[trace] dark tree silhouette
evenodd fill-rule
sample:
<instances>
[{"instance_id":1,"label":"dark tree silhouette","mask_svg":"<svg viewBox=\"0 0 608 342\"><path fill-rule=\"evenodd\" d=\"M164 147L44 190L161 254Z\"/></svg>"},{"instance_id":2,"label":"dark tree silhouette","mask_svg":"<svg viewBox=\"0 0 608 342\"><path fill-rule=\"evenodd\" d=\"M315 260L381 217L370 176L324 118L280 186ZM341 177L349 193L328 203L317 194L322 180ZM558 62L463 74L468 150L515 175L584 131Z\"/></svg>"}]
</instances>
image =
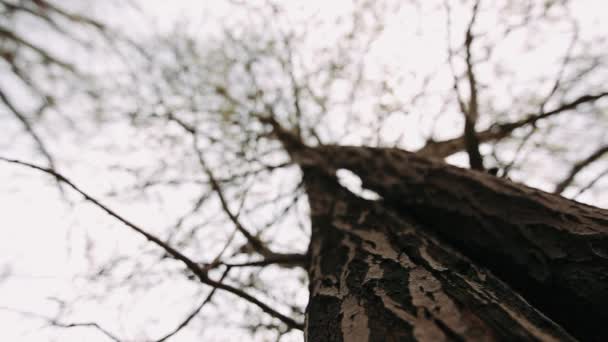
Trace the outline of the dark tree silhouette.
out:
<instances>
[{"instance_id":1,"label":"dark tree silhouette","mask_svg":"<svg viewBox=\"0 0 608 342\"><path fill-rule=\"evenodd\" d=\"M378 341L607 340L608 270L608 211L574 201L578 196L591 204L603 204L606 145L606 40L588 27L573 2L478 1L449 2L352 1L335 13L302 2L297 9L276 1L255 4L230 2L202 28L179 25L173 30L137 35L124 28L132 23L103 23L49 1L1 1L3 14L9 20L0 26L4 67L17 77L1 77L0 96L5 122L18 122L44 160L38 164L21 155L23 148L1 148L3 165L41 171L60 184L71 204L82 199L116 221L118 242L133 233L145 239L145 245L129 242L111 254L103 237L87 234L88 283L103 287L103 295L91 293L93 303L109 301L113 293L127 293L119 302L168 286L176 297L192 296L173 326L159 333L151 323L143 334L145 340L163 341L179 338L186 331L195 331L207 338L219 319L236 321L252 338L319 341ZM39 35L22 31L23 18L47 25L66 46L112 47L94 54L90 65L78 65L54 49L34 42ZM26 317L43 320L55 328L93 328L103 337L118 341L134 339L115 326L80 318L77 311L61 310L50 316L12 308ZM57 128L46 118L81 109L72 126L61 126L62 140L49 133ZM166 208L166 220L136 218L132 205L147 205L151 217ZM81 102L56 101L54 92L66 85ZM39 106L29 107L20 95L6 90L19 83ZM530 68L523 63L550 52L546 65ZM150 316L175 317L175 312L159 305ZM107 179L111 186L95 188L84 179ZM105 72L88 72L108 59L112 62ZM146 8L124 7L142 17L146 17ZM104 158L88 157L101 143ZM429 19L415 27L407 25L418 16ZM560 43L546 48L538 42L555 40ZM410 37L395 29L416 31ZM75 166L94 164L87 172ZM82 37L84 28L97 35ZM442 46L440 53L424 45ZM308 303L301 300L307 286ZM59 72L52 80L43 76Z\"/></svg>"}]
</instances>

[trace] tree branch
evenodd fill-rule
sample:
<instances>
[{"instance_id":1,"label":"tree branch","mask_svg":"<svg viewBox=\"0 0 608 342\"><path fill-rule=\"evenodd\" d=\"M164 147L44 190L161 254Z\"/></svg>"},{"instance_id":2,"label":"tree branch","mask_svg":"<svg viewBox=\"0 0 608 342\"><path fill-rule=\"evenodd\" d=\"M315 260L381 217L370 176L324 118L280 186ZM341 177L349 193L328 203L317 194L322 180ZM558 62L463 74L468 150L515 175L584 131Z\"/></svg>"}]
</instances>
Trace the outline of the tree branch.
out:
<instances>
[{"instance_id":1,"label":"tree branch","mask_svg":"<svg viewBox=\"0 0 608 342\"><path fill-rule=\"evenodd\" d=\"M199 153L199 160L201 165L209 178L212 189L215 191L219 199L223 210L239 231L247 240L249 244L253 247L255 251L259 253L263 256L269 256L274 254L261 240L246 229L241 223L236 215L231 212L222 190L219 184L216 180L212 172Z\"/></svg>"},{"instance_id":2,"label":"tree branch","mask_svg":"<svg viewBox=\"0 0 608 342\"><path fill-rule=\"evenodd\" d=\"M475 128L479 114L478 109L478 88L473 66L471 49L474 38L472 30L477 16L480 0L477 0L473 8L473 13L466 32L465 39L466 63L467 70L466 71L470 95L468 107L466 109L461 106L465 120L464 131L463 138L464 136L465 148L469 157L470 168L476 170L484 170L483 159L479 150L479 140L476 135Z\"/></svg>"},{"instance_id":3,"label":"tree branch","mask_svg":"<svg viewBox=\"0 0 608 342\"><path fill-rule=\"evenodd\" d=\"M398 149L338 146L326 145L308 149L307 153L317 152L325 163L317 166L326 175L339 168L349 169L361 178L362 186L379 194L382 198L382 205L411 216L427 230L436 234L461 252L489 269L547 315L583 340L606 340L605 323L608 319L605 308L608 303L608 283L602 275L608 274L608 259L605 246L608 241L608 210L595 208L483 173L466 170Z\"/></svg>"},{"instance_id":4,"label":"tree branch","mask_svg":"<svg viewBox=\"0 0 608 342\"><path fill-rule=\"evenodd\" d=\"M194 317L199 314L199 313L207 303L209 303L213 297L218 287L214 287L211 291L201 303L191 314L187 316L185 320L181 323L173 330L165 335L161 338L154 342L162 342L167 340L176 334L189 324ZM220 283L225 279L232 267L228 266L218 281Z\"/></svg>"},{"instance_id":5,"label":"tree branch","mask_svg":"<svg viewBox=\"0 0 608 342\"><path fill-rule=\"evenodd\" d=\"M308 264L308 255L304 254L276 254L265 258L263 260L240 263L224 263L224 265L231 267L258 267L270 265L275 264L282 266L299 266L303 267Z\"/></svg>"},{"instance_id":6,"label":"tree branch","mask_svg":"<svg viewBox=\"0 0 608 342\"><path fill-rule=\"evenodd\" d=\"M233 213L230 209L219 182L215 177L212 171L205 161L201 151L197 146L198 142L197 129L181 120L173 115L170 115L169 119L174 121L192 136L193 140L193 147L197 155L199 163L209 179L209 183L219 198L222 209L241 234L246 238L248 243L252 246L254 250L266 258L278 258L291 256L293 254L283 254L274 252L267 247L259 238L255 236L239 221L238 216Z\"/></svg>"},{"instance_id":7,"label":"tree branch","mask_svg":"<svg viewBox=\"0 0 608 342\"><path fill-rule=\"evenodd\" d=\"M531 114L523 119L509 123L496 124L485 130L477 133L477 137L480 143L500 140L509 136L516 129L529 125L533 125L543 119L574 109L582 104L589 104L608 96L608 92L603 92L593 95L584 95L573 101L564 104L548 112L537 114ZM432 142L415 152L421 156L442 159L465 149L465 140L462 135L461 137L446 140L437 142Z\"/></svg>"},{"instance_id":8,"label":"tree branch","mask_svg":"<svg viewBox=\"0 0 608 342\"><path fill-rule=\"evenodd\" d=\"M594 186L599 180L608 175L608 169L605 170L599 174L592 180L586 185L579 190L577 194L573 197L575 199Z\"/></svg>"},{"instance_id":9,"label":"tree branch","mask_svg":"<svg viewBox=\"0 0 608 342\"><path fill-rule=\"evenodd\" d=\"M586 167L603 156L604 154L608 153L608 144L599 148L586 158L576 163L571 169L566 177L562 181L557 184L553 193L556 194L560 194L570 185L571 185L578 173L582 171Z\"/></svg>"},{"instance_id":10,"label":"tree branch","mask_svg":"<svg viewBox=\"0 0 608 342\"><path fill-rule=\"evenodd\" d=\"M27 41L21 37L3 27L0 27L0 36L1 36L13 41L18 44L26 47L32 50L42 57L46 61L54 64L58 66L71 72L76 72L75 68L70 64L66 63L51 55L46 51L39 47Z\"/></svg>"},{"instance_id":11,"label":"tree branch","mask_svg":"<svg viewBox=\"0 0 608 342\"><path fill-rule=\"evenodd\" d=\"M198 264L171 246L152 234L121 216L82 190L64 176L51 169L32 164L18 160L0 157L0 160L6 162L23 166L44 172L54 177L59 181L67 185L80 194L87 200L134 231L145 237L149 241L160 247L168 254L172 257L182 262L202 283L227 291L257 306L263 311L272 316L280 320L291 328L302 330L304 325L291 318L280 313L251 295L239 289L223 283L215 281L208 277L207 272L201 268Z\"/></svg>"},{"instance_id":12,"label":"tree branch","mask_svg":"<svg viewBox=\"0 0 608 342\"><path fill-rule=\"evenodd\" d=\"M34 141L39 150L46 160L48 164L51 169L55 170L55 166L54 161L51 155L45 146L42 140L35 131L28 118L16 108L8 98L4 92L0 88L0 99L9 110L22 124L26 131Z\"/></svg>"},{"instance_id":13,"label":"tree branch","mask_svg":"<svg viewBox=\"0 0 608 342\"><path fill-rule=\"evenodd\" d=\"M106 329L102 327L97 323L93 322L88 322L68 323L60 322L58 319L49 317L31 312L14 309L6 307L0 307L0 310L3 310L19 314L23 316L32 317L38 319L44 320L50 325L55 327L64 328L75 328L79 327L90 328L97 330L112 340L116 342L122 342L118 337L111 333Z\"/></svg>"}]
</instances>

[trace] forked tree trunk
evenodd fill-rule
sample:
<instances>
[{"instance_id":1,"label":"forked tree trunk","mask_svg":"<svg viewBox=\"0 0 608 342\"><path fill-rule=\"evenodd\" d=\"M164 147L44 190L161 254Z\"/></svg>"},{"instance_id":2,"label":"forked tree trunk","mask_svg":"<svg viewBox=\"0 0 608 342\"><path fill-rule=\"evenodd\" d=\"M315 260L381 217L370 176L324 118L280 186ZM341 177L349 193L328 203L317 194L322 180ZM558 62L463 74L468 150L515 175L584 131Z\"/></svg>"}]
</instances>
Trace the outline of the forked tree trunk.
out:
<instances>
[{"instance_id":1,"label":"forked tree trunk","mask_svg":"<svg viewBox=\"0 0 608 342\"><path fill-rule=\"evenodd\" d=\"M608 341L608 211L588 206L483 173L459 168L398 149L338 146L308 147L272 119L267 119L293 161L303 169L312 213L313 232L310 250L313 262L310 269L311 299L308 310L307 333L310 341L337 341L436 340L439 336L451 340L473 340L570 339L551 319L577 338L587 341ZM366 201L351 194L332 181L339 168L351 170L361 178L364 187L378 193L383 198L378 201ZM490 270L495 278L480 267Z\"/></svg>"},{"instance_id":2,"label":"forked tree trunk","mask_svg":"<svg viewBox=\"0 0 608 342\"><path fill-rule=\"evenodd\" d=\"M347 342L370 341L565 341L574 340L565 331L534 308L492 274L476 266L472 262L432 237L406 215L385 208L381 203L364 200L350 193L325 174L305 168L305 182L311 208L312 226L310 278L310 296L305 331L308 341Z\"/></svg>"},{"instance_id":3,"label":"forked tree trunk","mask_svg":"<svg viewBox=\"0 0 608 342\"><path fill-rule=\"evenodd\" d=\"M325 170L345 168L360 176L364 187L375 191L382 196L382 205L417 221L425 230L430 231L478 264L487 268L519 292L525 299L578 338L588 341L608 341L608 211L588 206L483 173L462 169L397 149L379 149L360 147L329 146L313 150L326 163Z\"/></svg>"}]
</instances>

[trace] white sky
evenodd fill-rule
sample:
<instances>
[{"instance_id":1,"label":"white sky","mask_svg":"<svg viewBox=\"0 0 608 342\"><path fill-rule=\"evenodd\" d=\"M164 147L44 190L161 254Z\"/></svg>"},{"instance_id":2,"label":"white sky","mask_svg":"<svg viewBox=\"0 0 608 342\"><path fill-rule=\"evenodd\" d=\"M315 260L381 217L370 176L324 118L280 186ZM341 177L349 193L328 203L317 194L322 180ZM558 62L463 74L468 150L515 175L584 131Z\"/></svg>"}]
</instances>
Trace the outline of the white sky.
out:
<instances>
[{"instance_id":1,"label":"white sky","mask_svg":"<svg viewBox=\"0 0 608 342\"><path fill-rule=\"evenodd\" d=\"M56 313L57 304L48 297L72 298L89 285L75 276L90 266L86 258L86 235L94 236L102 254L139 248L144 245L143 240L131 233L93 207L79 201L71 208L61 201L53 182L41 174L0 163L0 237L0 302L0 306L49 315ZM96 306L86 303L79 307L76 316L83 321L94 320L118 335L134 341L145 340L140 334L144 330L152 337L157 337L170 330L189 310L201 295L193 295L197 290L185 282L176 282L183 296L175 296L175 287L158 288L146 296L125 300L126 293L113 293L107 305ZM62 330L40 329L44 321L24 320L20 315L0 309L0 339L4 341L108 341L105 337L95 330L83 328ZM108 179L104 169L94 166L108 164L115 156L109 156L102 150L81 151L80 146L61 145L63 154L79 162L67 168L69 177L96 196L101 196L111 189L113 184L122 184L120 179ZM445 48L436 44L436 37L443 36L441 18L426 17L416 24L438 28L423 39L410 37L408 50L399 49L396 43L405 39L399 36L411 22L396 24L393 31L388 33L385 42L379 45L378 54L396 62L408 58L408 62L423 65L434 49ZM186 16L193 22L204 21L204 13L226 13L226 1L189 1L141 0L140 5L153 15L161 30L170 29L177 19ZM176 210L185 206L184 200L180 201L178 192L172 206L154 207L154 202L135 203L109 199L110 207L119 209L121 214L143 226L161 229L170 222ZM583 21L583 32L608 32L608 21L604 17L608 6L604 1L590 0L577 0L574 6L578 15L590 19ZM209 335L215 335L218 341L249 340L242 330L233 329L226 333L207 316L199 325L206 325ZM0 151L14 157L31 156L25 137L11 137L12 142L5 138L0 143ZM322 13L339 12L348 1L326 1L317 0L304 2L308 8L318 8ZM195 328L177 335L174 341L200 341ZM146 31L147 24L134 16L126 24L130 29ZM395 122L395 126L416 128L417 119L410 116ZM139 142L126 127L115 127L113 132L118 136L129 136L133 144ZM109 20L121 21L132 14L99 12ZM538 70L545 63L542 59L528 61L526 71ZM112 306L121 302L125 305L119 317ZM150 323L157 311L161 320L154 324ZM297 341L301 336L295 333L290 340ZM4 273L12 274L7 279L1 279ZM245 305L239 302L233 305L240 308ZM92 290L103 293L103 288ZM141 158L146 163L145 153ZM599 203L608 203L604 198Z\"/></svg>"}]
</instances>

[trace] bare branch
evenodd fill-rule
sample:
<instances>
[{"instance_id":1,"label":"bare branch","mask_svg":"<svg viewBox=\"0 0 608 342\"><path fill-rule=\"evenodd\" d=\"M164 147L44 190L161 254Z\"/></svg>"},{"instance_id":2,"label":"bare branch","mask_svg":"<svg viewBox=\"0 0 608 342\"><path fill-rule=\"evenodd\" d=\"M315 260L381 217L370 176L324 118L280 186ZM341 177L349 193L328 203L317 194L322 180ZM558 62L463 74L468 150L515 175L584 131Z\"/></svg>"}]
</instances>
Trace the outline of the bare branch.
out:
<instances>
[{"instance_id":1,"label":"bare branch","mask_svg":"<svg viewBox=\"0 0 608 342\"><path fill-rule=\"evenodd\" d=\"M503 168L501 177L507 177L512 168L515 166L516 162L520 161L520 156L523 149L528 142L534 134L537 129L534 125L527 134L521 140L514 152L512 160L507 164Z\"/></svg>"},{"instance_id":2,"label":"bare branch","mask_svg":"<svg viewBox=\"0 0 608 342\"><path fill-rule=\"evenodd\" d=\"M456 71L454 64L454 51L451 45L452 36L451 29L451 7L449 1L445 0L444 2L444 6L446 10L446 16L447 24L446 22L447 32L448 60L448 62L453 80L453 88L457 102L462 113L466 113L467 109L461 94L459 86L459 77Z\"/></svg>"},{"instance_id":3,"label":"bare branch","mask_svg":"<svg viewBox=\"0 0 608 342\"><path fill-rule=\"evenodd\" d=\"M55 5L48 1L42 0L37 0L36 3L41 7L47 8L64 17L72 21L86 24L96 28L102 31L105 27L104 25L96 21L78 14L67 11Z\"/></svg>"},{"instance_id":4,"label":"bare branch","mask_svg":"<svg viewBox=\"0 0 608 342\"><path fill-rule=\"evenodd\" d=\"M75 323L63 323L56 321L50 321L51 325L64 328L86 327L93 328L98 330L111 339L117 342L118 342L122 341L116 337L109 332L98 324L98 323L93 322Z\"/></svg>"},{"instance_id":5,"label":"bare branch","mask_svg":"<svg viewBox=\"0 0 608 342\"><path fill-rule=\"evenodd\" d=\"M46 321L50 325L55 327L64 328L76 328L80 327L87 328L92 328L99 331L112 340L116 342L122 342L118 337L111 333L106 329L102 327L97 323L93 322L81 322L65 323L58 320L58 319L49 317L31 312L5 307L0 307L0 311L1 310L7 311L19 314L23 316L39 319Z\"/></svg>"},{"instance_id":6,"label":"bare branch","mask_svg":"<svg viewBox=\"0 0 608 342\"><path fill-rule=\"evenodd\" d=\"M484 170L483 159L479 150L479 140L474 129L478 118L478 88L473 66L471 49L474 38L472 31L473 26L477 17L480 0L477 0L473 8L473 13L466 32L465 43L467 74L470 95L468 106L463 112L465 120L464 131L463 135L465 143L465 147L469 157L470 167L475 170Z\"/></svg>"},{"instance_id":7,"label":"bare branch","mask_svg":"<svg viewBox=\"0 0 608 342\"><path fill-rule=\"evenodd\" d=\"M564 112L574 109L582 104L591 104L598 100L608 96L608 92L604 92L593 95L584 95L573 101L564 104L546 113L532 114L523 119L509 123L496 124L485 130L477 133L477 137L480 143L500 140L509 136L516 129L529 125L534 125L539 121ZM442 159L465 149L465 144L464 137L460 137L437 142L432 142L415 152L422 156Z\"/></svg>"},{"instance_id":8,"label":"bare branch","mask_svg":"<svg viewBox=\"0 0 608 342\"><path fill-rule=\"evenodd\" d=\"M18 44L26 47L32 50L42 57L46 61L52 63L65 69L72 72L76 71L74 67L70 64L66 63L51 55L46 51L39 47L31 43L19 36L3 27L0 27L0 36L2 36L13 41Z\"/></svg>"},{"instance_id":9,"label":"bare branch","mask_svg":"<svg viewBox=\"0 0 608 342\"><path fill-rule=\"evenodd\" d=\"M230 267L258 267L276 264L280 266L287 267L303 267L308 264L308 255L304 254L277 254L267 257L262 260L242 263L223 263Z\"/></svg>"},{"instance_id":10,"label":"bare branch","mask_svg":"<svg viewBox=\"0 0 608 342\"><path fill-rule=\"evenodd\" d=\"M608 169L605 170L599 174L585 186L581 188L578 192L573 198L577 198L578 197L591 188L596 184L599 180L608 175Z\"/></svg>"},{"instance_id":11,"label":"bare branch","mask_svg":"<svg viewBox=\"0 0 608 342\"><path fill-rule=\"evenodd\" d=\"M557 184L553 193L557 194L561 194L569 185L571 185L578 173L582 171L586 167L603 156L604 154L608 153L608 144L599 148L586 158L576 163L571 169L566 177L562 181Z\"/></svg>"},{"instance_id":12,"label":"bare branch","mask_svg":"<svg viewBox=\"0 0 608 342\"><path fill-rule=\"evenodd\" d=\"M281 60L282 65L289 77L291 92L292 90L293 101L293 105L295 113L295 117L294 128L298 136L301 137L302 127L301 129L303 115L301 105L301 88L296 79L295 70L295 62L294 53L291 44L290 35L284 33L283 38L283 42L286 49L287 56L285 60Z\"/></svg>"},{"instance_id":13,"label":"bare branch","mask_svg":"<svg viewBox=\"0 0 608 342\"><path fill-rule=\"evenodd\" d=\"M458 105L465 121L464 128L464 132L462 136L463 144L463 148L468 152L470 168L478 170L483 170L483 160L479 150L479 140L475 131L475 126L477 121L478 115L477 83L473 69L471 48L474 38L472 33L472 29L476 19L480 1L478 0L474 5L471 18L465 34L465 38L464 47L466 51L466 74L469 86L470 97L467 106L462 97L459 85L460 80L454 65L454 52L451 46L451 9L449 1L444 1L444 6L446 10L447 30L448 62L453 78L453 88Z\"/></svg>"},{"instance_id":14,"label":"bare branch","mask_svg":"<svg viewBox=\"0 0 608 342\"><path fill-rule=\"evenodd\" d=\"M566 68L568 67L573 58L573 52L577 42L579 38L579 27L575 20L571 20L572 22L572 27L573 35L570 43L565 53L562 63L554 81L552 88L542 101L540 105L540 112L543 113L546 105L552 97L556 94L560 87L562 83Z\"/></svg>"},{"instance_id":15,"label":"bare branch","mask_svg":"<svg viewBox=\"0 0 608 342\"><path fill-rule=\"evenodd\" d=\"M35 131L32 125L27 117L17 109L2 90L0 88L0 99L4 104L10 111L22 124L27 132L31 137L34 141L38 148L41 153L47 161L48 164L51 169L55 170L55 164L53 158L45 146L42 140L39 136Z\"/></svg>"},{"instance_id":16,"label":"bare branch","mask_svg":"<svg viewBox=\"0 0 608 342\"><path fill-rule=\"evenodd\" d=\"M198 140L196 128L187 124L171 114L170 118L185 130L193 136L193 146L197 155L199 163L208 177L209 178L209 182L212 188L216 193L220 201L223 210L236 227L243 235L251 246L259 253L264 256L268 256L273 254L264 244L260 239L255 236L250 232L241 224L236 215L233 214L229 207L219 183L216 179L203 157L202 153L198 147Z\"/></svg>"},{"instance_id":17,"label":"bare branch","mask_svg":"<svg viewBox=\"0 0 608 342\"><path fill-rule=\"evenodd\" d=\"M222 209L241 234L246 238L248 243L255 251L259 253L267 259L282 258L291 259L294 254L284 254L274 252L265 245L259 238L254 235L242 224L238 218L231 210L219 182L214 175L213 172L207 164L202 153L198 147L198 142L197 129L193 126L189 125L173 115L168 118L174 121L186 131L192 135L193 139L193 147L197 155L199 163L208 177L211 186L219 198ZM304 267L306 264L302 261L297 263L291 263L291 265L296 264Z\"/></svg>"},{"instance_id":18,"label":"bare branch","mask_svg":"<svg viewBox=\"0 0 608 342\"><path fill-rule=\"evenodd\" d=\"M162 342L167 340L176 334L189 324L194 317L198 315L205 305L210 302L216 292L217 287L213 287L213 288L203 301L202 301L200 305L195 308L190 315L187 316L185 320L180 323L176 328L159 339L155 342ZM218 281L220 284L225 279L232 267L228 266Z\"/></svg>"},{"instance_id":19,"label":"bare branch","mask_svg":"<svg viewBox=\"0 0 608 342\"><path fill-rule=\"evenodd\" d=\"M45 22L53 29L62 35L71 39L79 43L84 45L85 43L78 38L74 36L62 27L49 15L38 6L34 8L27 7L26 3L20 4L16 4L1 0L0 3L8 9L12 11L19 11L24 12L32 16L40 19Z\"/></svg>"},{"instance_id":20,"label":"bare branch","mask_svg":"<svg viewBox=\"0 0 608 342\"><path fill-rule=\"evenodd\" d=\"M180 261L203 283L229 292L257 306L263 311L272 316L280 320L291 328L299 329L303 329L303 324L295 321L295 320L280 313L251 295L241 290L220 282L215 281L208 277L207 272L201 268L198 264L154 235L126 219L85 192L65 177L54 170L18 160L0 157L1 161L24 166L44 172L54 177L59 181L64 183L80 194L87 200L124 224L131 229L143 236L151 242L160 247L172 257Z\"/></svg>"},{"instance_id":21,"label":"bare branch","mask_svg":"<svg viewBox=\"0 0 608 342\"><path fill-rule=\"evenodd\" d=\"M275 253L271 252L260 239L249 232L240 222L235 214L233 214L229 207L221 188L219 184L216 180L212 172L205 162L199 152L199 160L201 164L208 176L211 184L212 189L215 191L220 201L223 210L236 227L245 237L250 245L259 253L264 256L269 256Z\"/></svg>"}]
</instances>

